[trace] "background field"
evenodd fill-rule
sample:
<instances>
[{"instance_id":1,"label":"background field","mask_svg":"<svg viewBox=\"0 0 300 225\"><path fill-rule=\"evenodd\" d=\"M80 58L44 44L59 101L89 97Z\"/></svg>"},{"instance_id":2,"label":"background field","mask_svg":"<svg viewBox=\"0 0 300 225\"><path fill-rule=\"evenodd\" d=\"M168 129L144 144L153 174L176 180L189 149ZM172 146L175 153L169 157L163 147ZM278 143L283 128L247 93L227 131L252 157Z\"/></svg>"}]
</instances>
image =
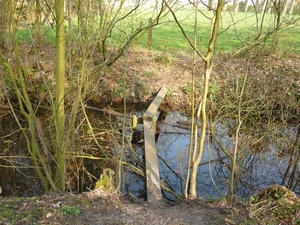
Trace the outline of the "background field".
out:
<instances>
[{"instance_id":1,"label":"background field","mask_svg":"<svg viewBox=\"0 0 300 225\"><path fill-rule=\"evenodd\" d=\"M261 26L262 14L258 14L253 12L246 13L240 12L235 14L224 11L219 31L219 36L216 48L218 52L226 53L235 51L240 48L249 44L256 38L260 32L260 26L263 28L259 37L263 37L274 29L274 16L271 14L265 14L264 22ZM148 34L145 32L141 35L136 37L132 44L133 47L144 48L172 53L172 54L191 53L192 50L175 21L174 23L173 15L169 14L163 18L157 26L153 27L153 39L151 47L147 45ZM282 25L278 32L279 42L277 49L287 54L300 54L299 22L290 22L299 19L299 16L295 17L287 16L282 18ZM213 13L209 11L203 11L203 14L198 14L197 31L197 46L200 51L205 52L210 38L210 29ZM126 33L129 33L132 28L140 26L142 21L146 25L151 15L146 13L142 20L133 20L140 22L136 24L129 18L121 22L115 27L109 40L114 43L123 42L126 38ZM195 13L191 10L177 10L176 15L188 37L193 41L195 18ZM48 43L55 43L55 31L50 27L44 27L43 30L44 35L41 38ZM21 42L32 42L30 28L27 27L18 31L18 37ZM259 42L259 45L266 47L271 47L273 39L273 33L268 38ZM95 23L95 29L89 33L92 37L97 35L97 18L91 18Z\"/></svg>"},{"instance_id":2,"label":"background field","mask_svg":"<svg viewBox=\"0 0 300 225\"><path fill-rule=\"evenodd\" d=\"M261 24L262 14L246 13L241 12L236 14L225 12L222 18L217 46L217 51L225 52L234 51L252 42L257 36L259 31L258 24ZM163 19L163 23L153 28L153 42L152 49L173 52L190 52L191 50L177 25L171 17L171 14L168 17ZM281 51L292 53L300 54L300 43L299 36L300 32L298 23L290 25L283 23L283 27L279 32L279 47ZM205 51L210 37L210 26L211 20L209 20L202 15L198 15L197 39L198 47L201 51ZM186 10L176 13L186 33L192 41L193 38L195 19L194 12ZM261 36L263 36L269 32L274 26L273 16L267 13L263 23ZM137 46L147 47L147 33L137 42ZM272 35L265 41L260 45L271 46L273 38ZM207 17L212 18L213 14L209 11L204 12ZM288 17L283 19L289 20L292 18Z\"/></svg>"}]
</instances>

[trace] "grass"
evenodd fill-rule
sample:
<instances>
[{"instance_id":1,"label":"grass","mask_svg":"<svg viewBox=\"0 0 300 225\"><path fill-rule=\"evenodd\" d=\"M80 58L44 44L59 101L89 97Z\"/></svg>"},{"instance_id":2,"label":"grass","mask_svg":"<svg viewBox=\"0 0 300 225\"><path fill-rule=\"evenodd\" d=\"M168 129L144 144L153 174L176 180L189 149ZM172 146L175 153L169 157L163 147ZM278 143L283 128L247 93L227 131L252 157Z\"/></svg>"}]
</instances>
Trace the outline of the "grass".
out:
<instances>
[{"instance_id":1,"label":"grass","mask_svg":"<svg viewBox=\"0 0 300 225\"><path fill-rule=\"evenodd\" d=\"M262 18L260 14L257 15L253 13L238 13L234 15L226 12L223 13L219 31L219 36L217 44L217 52L224 52L233 51L250 43L256 38L259 32L256 24L260 25ZM153 28L153 40L152 49L166 51L186 51L190 52L191 50L186 40L183 36L181 31L169 16L163 24ZM296 53L300 54L300 49L297 24L283 27L279 32L281 48ZM199 16L197 26L197 46L200 51L205 52L207 48L210 36L210 21L203 16ZM178 17L188 37L193 41L194 25L194 19L193 12L186 11L185 13L180 13ZM273 14L267 14L262 27L262 31L261 38L272 30L273 24ZM147 39L147 34L145 34L136 45L146 47ZM272 45L272 35L263 43L266 45ZM212 17L212 12L204 12L208 17Z\"/></svg>"},{"instance_id":2,"label":"grass","mask_svg":"<svg viewBox=\"0 0 300 225\"><path fill-rule=\"evenodd\" d=\"M42 206L38 206L30 207L31 203L35 205L36 200L35 198L27 199L28 203L24 203L24 198L10 198L8 201L4 202L0 201L0 222L6 224L35 224L34 221L39 217L40 217L44 216L45 212Z\"/></svg>"},{"instance_id":3,"label":"grass","mask_svg":"<svg viewBox=\"0 0 300 225\"><path fill-rule=\"evenodd\" d=\"M65 213L72 216L77 215L79 214L81 210L80 209L78 206L74 206L64 205L66 206L62 206L62 208L60 210Z\"/></svg>"},{"instance_id":4,"label":"grass","mask_svg":"<svg viewBox=\"0 0 300 225\"><path fill-rule=\"evenodd\" d=\"M44 26L41 31L41 34L39 38L42 42L47 43L55 43L55 38L56 40L55 33L55 29L52 28L48 26ZM20 29L19 29L17 33L19 43L31 43L32 41L34 30L30 27L26 27L28 28Z\"/></svg>"},{"instance_id":5,"label":"grass","mask_svg":"<svg viewBox=\"0 0 300 225\"><path fill-rule=\"evenodd\" d=\"M216 48L217 52L231 52L249 44L257 37L262 18L262 14L248 13L244 13L240 12L235 14L224 12L220 23L219 36ZM153 37L151 49L165 52L169 52L178 54L183 53L191 53L192 49L189 45L175 21L170 13L168 16L164 17L159 25L153 28ZM300 42L299 37L298 25L296 22L293 24L283 23L283 27L279 32L279 49L284 52L300 54ZM138 28L141 23L147 24L148 19L147 14L142 13L134 19L130 17L116 24L116 29L113 29L112 36L108 39L108 43L117 46L124 41L133 28ZM202 11L206 15L199 14L197 26L197 47L202 53L206 52L210 36L210 30L213 14L209 11ZM194 10L177 10L176 15L188 37L193 41L194 29ZM262 27L261 38L274 28L274 14L266 14ZM42 38L47 43L55 43L55 34L54 29L45 26L42 32ZM29 29L19 29L18 34L19 42L31 42L30 33L33 32ZM147 43L147 31L142 36L138 38L133 42L133 46L137 47L148 48ZM261 43L265 46L272 46L272 34L268 39ZM91 29L90 36L95 36L96 25L94 24L95 29ZM286 22L291 21L290 17L283 17L282 21L286 20ZM90 20L96 22L96 17ZM299 19L298 17L293 19Z\"/></svg>"}]
</instances>

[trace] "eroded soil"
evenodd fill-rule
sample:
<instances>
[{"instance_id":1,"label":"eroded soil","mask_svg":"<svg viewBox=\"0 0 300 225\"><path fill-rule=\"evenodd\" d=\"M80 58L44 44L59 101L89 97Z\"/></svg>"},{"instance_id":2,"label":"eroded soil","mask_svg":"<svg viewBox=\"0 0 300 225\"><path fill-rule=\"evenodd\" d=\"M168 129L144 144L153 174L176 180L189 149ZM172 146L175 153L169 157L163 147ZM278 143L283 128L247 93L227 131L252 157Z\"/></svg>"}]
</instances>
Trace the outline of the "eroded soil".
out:
<instances>
[{"instance_id":1,"label":"eroded soil","mask_svg":"<svg viewBox=\"0 0 300 225\"><path fill-rule=\"evenodd\" d=\"M149 203L146 201L128 196L119 196L101 197L95 192L79 195L69 194L50 194L39 197L29 198L0 198L0 205L1 210L0 219L0 224L70 224L74 225L89 224L170 224L184 224L188 225L195 224L211 225L216 224L258 224L254 220L249 218L249 211L247 205L242 202L229 203L222 201L211 203L201 200L197 200L178 203L164 201L156 203Z\"/></svg>"}]
</instances>

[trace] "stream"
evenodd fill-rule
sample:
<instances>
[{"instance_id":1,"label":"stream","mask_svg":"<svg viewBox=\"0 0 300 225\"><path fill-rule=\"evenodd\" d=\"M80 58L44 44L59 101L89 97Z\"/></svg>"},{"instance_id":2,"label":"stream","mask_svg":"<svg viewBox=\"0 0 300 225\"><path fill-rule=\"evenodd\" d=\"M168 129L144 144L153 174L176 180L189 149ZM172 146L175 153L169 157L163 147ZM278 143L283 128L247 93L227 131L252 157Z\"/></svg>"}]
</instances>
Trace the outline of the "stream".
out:
<instances>
[{"instance_id":1,"label":"stream","mask_svg":"<svg viewBox=\"0 0 300 225\"><path fill-rule=\"evenodd\" d=\"M2 128L0 132L1 136L0 140L1 144L0 153L0 185L2 189L2 196L24 196L43 195L43 188L31 165L31 161L27 152L25 139L18 129L17 125L11 115L0 118ZM285 177L286 169L290 159L290 154L281 154L278 146L270 141L266 141L259 151L253 148L252 139L240 133L238 140L237 139L241 157L239 161L239 167L237 173L240 178L236 186L236 192L239 197L246 198L257 193L268 186L275 184L287 184L289 180L289 174ZM190 118L184 114L177 112L169 112L163 115L163 120L157 122L158 129L156 146L159 159L159 168L161 181L179 195L183 195L185 186L185 178L187 173L190 137L190 130L181 124L189 123ZM232 136L231 127L232 121L228 119L223 119L222 121L214 124L214 135L208 132L206 136L205 147L202 160L198 169L197 184L198 195L205 199L223 197L229 190L229 182L230 162L221 148L231 151L234 148L236 139ZM129 193L137 197L145 197L145 183L143 178L125 168L121 190L125 194ZM99 177L101 173L101 162L90 161L86 161L85 166L94 177ZM142 138L132 145L140 161L143 161L143 139ZM105 121L116 129L120 129L122 123L121 116ZM90 117L95 120L102 120L108 118L101 112L93 112L88 113ZM141 117L146 109L145 107L134 109L134 106L127 111ZM86 191L92 188L92 184L95 180L88 179L83 182L83 188L79 191ZM125 160L132 164L137 163L132 158L127 146L125 148ZM295 136L297 132L296 127L291 127L285 132L291 136ZM300 188L295 180L294 191L298 196L300 193ZM163 196L168 199L175 200L174 196L164 191ZM296 162L295 167L296 178L299 176L299 166ZM142 132L143 126L139 123L136 130ZM128 127L131 120L127 120ZM118 154L117 148L114 154Z\"/></svg>"},{"instance_id":2,"label":"stream","mask_svg":"<svg viewBox=\"0 0 300 225\"><path fill-rule=\"evenodd\" d=\"M157 124L160 133L156 145L159 158L159 168L161 181L170 188L180 195L184 195L185 181L187 171L190 137L190 131L178 124L189 121L190 118L178 112L169 112L163 121ZM258 152L251 147L251 139L240 134L238 141L239 143L240 152L243 156L239 163L240 167L238 173L240 178L236 187L236 192L239 197L246 198L257 193L270 185L278 184L281 185L283 181L285 171L290 159L289 155L280 156L277 146L271 142L265 143L263 151ZM226 119L214 125L214 139L208 133L206 136L205 147L202 160L198 169L197 182L197 194L205 199L222 197L228 193L229 189L229 172L230 162L220 147L230 150L234 148L235 143L235 139L229 135L232 123L229 119ZM140 196L144 189L144 184L138 176L131 174L127 174L127 182L124 186L124 191L132 193L136 196ZM289 131L288 135L295 135L296 130L294 126ZM162 194L169 199L174 200L174 197L166 192ZM296 194L300 194L299 184L295 189ZM137 152L142 152L142 147L137 147ZM299 174L299 165L297 165L297 174Z\"/></svg>"}]
</instances>

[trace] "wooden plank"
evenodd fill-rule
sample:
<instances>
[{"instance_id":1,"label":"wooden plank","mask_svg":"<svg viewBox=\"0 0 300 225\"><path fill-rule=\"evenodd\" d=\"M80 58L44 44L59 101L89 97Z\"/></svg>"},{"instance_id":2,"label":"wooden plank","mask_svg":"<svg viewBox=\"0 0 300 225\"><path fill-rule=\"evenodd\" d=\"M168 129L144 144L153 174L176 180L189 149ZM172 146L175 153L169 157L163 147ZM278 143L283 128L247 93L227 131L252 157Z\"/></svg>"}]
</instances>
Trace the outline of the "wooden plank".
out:
<instances>
[{"instance_id":1,"label":"wooden plank","mask_svg":"<svg viewBox=\"0 0 300 225\"><path fill-rule=\"evenodd\" d=\"M146 180L146 184L147 198L148 202L154 202L162 199L161 192L160 181L158 165L157 153L156 149L154 131L154 126L152 121L145 120L144 123L144 130L145 152L145 164L146 172L145 170Z\"/></svg>"},{"instance_id":2,"label":"wooden plank","mask_svg":"<svg viewBox=\"0 0 300 225\"><path fill-rule=\"evenodd\" d=\"M162 101L167 93L168 89L168 88L164 86L165 87L162 87L157 95L148 108L144 115L144 117L146 117L150 118L154 117Z\"/></svg>"},{"instance_id":3,"label":"wooden plank","mask_svg":"<svg viewBox=\"0 0 300 225\"><path fill-rule=\"evenodd\" d=\"M156 146L155 139L156 128L156 124L155 115L158 109L168 90L168 87L163 87L159 92L143 116L144 131L145 151L145 165L147 197L148 202L154 202L158 201L162 199L160 181L159 171L158 166L158 162Z\"/></svg>"}]
</instances>

